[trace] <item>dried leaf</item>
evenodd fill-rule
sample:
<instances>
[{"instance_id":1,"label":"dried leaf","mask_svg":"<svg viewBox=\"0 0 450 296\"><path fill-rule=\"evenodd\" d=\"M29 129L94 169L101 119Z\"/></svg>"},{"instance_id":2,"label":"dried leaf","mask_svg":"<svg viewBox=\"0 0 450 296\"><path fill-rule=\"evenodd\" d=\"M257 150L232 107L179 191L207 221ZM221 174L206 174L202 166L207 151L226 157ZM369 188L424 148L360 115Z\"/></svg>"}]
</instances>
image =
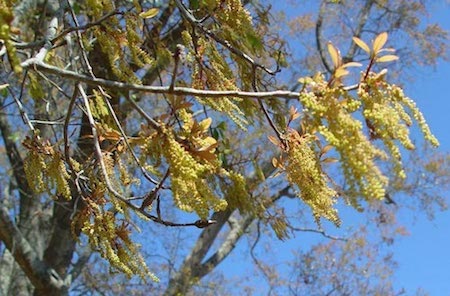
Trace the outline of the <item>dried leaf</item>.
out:
<instances>
[{"instance_id":1,"label":"dried leaf","mask_svg":"<svg viewBox=\"0 0 450 296\"><path fill-rule=\"evenodd\" d=\"M368 45L363 41L357 37L353 37L353 41L362 49L370 55L370 49Z\"/></svg>"},{"instance_id":2,"label":"dried leaf","mask_svg":"<svg viewBox=\"0 0 450 296\"><path fill-rule=\"evenodd\" d=\"M118 131L112 130L111 131L107 131L102 134L101 136L105 139L113 141L119 141L122 137L121 135Z\"/></svg>"},{"instance_id":3,"label":"dried leaf","mask_svg":"<svg viewBox=\"0 0 450 296\"><path fill-rule=\"evenodd\" d=\"M399 59L399 57L395 55L387 55L380 57L376 59L376 62L380 62L378 63L385 62L389 62L394 61Z\"/></svg>"},{"instance_id":4,"label":"dried leaf","mask_svg":"<svg viewBox=\"0 0 450 296\"><path fill-rule=\"evenodd\" d=\"M280 144L279 140L274 136L270 135L268 137L269 141L273 143L274 145L279 146Z\"/></svg>"},{"instance_id":5,"label":"dried leaf","mask_svg":"<svg viewBox=\"0 0 450 296\"><path fill-rule=\"evenodd\" d=\"M296 110L298 109L293 107L295 106L291 106L290 110L289 111L290 115L289 118L289 122L290 122L298 118L299 116L300 118L300 113Z\"/></svg>"},{"instance_id":6,"label":"dried leaf","mask_svg":"<svg viewBox=\"0 0 450 296\"><path fill-rule=\"evenodd\" d=\"M387 32L382 32L384 33L380 33L375 39L373 43L373 51L375 55L379 53L379 52L383 47L387 41L388 37L388 36Z\"/></svg>"},{"instance_id":7,"label":"dried leaf","mask_svg":"<svg viewBox=\"0 0 450 296\"><path fill-rule=\"evenodd\" d=\"M155 17L159 12L159 9L157 8L152 8L148 10L140 13L139 15L141 18L145 18L146 19Z\"/></svg>"}]
</instances>

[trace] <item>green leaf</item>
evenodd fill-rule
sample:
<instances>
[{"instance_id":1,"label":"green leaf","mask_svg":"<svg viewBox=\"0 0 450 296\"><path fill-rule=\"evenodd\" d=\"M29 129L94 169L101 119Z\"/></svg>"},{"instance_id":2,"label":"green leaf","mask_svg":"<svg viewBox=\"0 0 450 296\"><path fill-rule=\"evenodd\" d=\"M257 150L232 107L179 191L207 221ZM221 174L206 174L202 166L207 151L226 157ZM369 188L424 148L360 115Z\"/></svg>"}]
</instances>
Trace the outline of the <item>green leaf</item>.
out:
<instances>
[{"instance_id":1,"label":"green leaf","mask_svg":"<svg viewBox=\"0 0 450 296\"><path fill-rule=\"evenodd\" d=\"M197 0L190 0L190 9L195 10L199 9L199 1Z\"/></svg>"}]
</instances>

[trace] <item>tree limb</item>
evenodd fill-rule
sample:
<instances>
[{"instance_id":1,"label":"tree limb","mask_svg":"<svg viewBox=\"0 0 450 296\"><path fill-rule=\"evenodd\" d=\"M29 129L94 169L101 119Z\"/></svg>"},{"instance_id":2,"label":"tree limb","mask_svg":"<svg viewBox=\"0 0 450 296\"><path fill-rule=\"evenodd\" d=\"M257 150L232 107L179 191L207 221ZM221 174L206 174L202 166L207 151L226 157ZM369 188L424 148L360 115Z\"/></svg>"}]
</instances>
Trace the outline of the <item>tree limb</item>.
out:
<instances>
[{"instance_id":1,"label":"tree limb","mask_svg":"<svg viewBox=\"0 0 450 296\"><path fill-rule=\"evenodd\" d=\"M6 247L11 253L28 278L37 290L44 292L45 291L49 292L54 289L59 290L64 286L64 282L55 271L47 266L44 261L40 260L36 252L22 234L18 227L11 220L7 209L3 205L0 209L0 238L4 243Z\"/></svg>"}]
</instances>

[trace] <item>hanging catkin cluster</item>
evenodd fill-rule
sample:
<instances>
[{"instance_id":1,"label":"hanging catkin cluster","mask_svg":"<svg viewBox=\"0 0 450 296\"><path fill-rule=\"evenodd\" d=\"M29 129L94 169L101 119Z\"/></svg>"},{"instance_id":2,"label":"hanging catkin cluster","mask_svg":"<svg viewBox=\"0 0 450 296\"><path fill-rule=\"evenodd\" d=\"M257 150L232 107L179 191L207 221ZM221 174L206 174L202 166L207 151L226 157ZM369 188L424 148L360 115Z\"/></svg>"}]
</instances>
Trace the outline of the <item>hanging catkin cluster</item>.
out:
<instances>
[{"instance_id":1,"label":"hanging catkin cluster","mask_svg":"<svg viewBox=\"0 0 450 296\"><path fill-rule=\"evenodd\" d=\"M331 221L338 226L340 222L336 209L333 208L337 194L333 189L328 186L326 178L321 168L317 154L312 147L314 143L313 136L307 134L302 136L295 131L291 131L289 135L288 141L286 173L288 181L299 189L299 196L307 205L311 207L314 217L318 223L321 216Z\"/></svg>"},{"instance_id":2,"label":"hanging catkin cluster","mask_svg":"<svg viewBox=\"0 0 450 296\"><path fill-rule=\"evenodd\" d=\"M331 145L336 149L340 156L343 172L349 187L348 194L354 199L359 196L369 199L380 199L384 198L387 179L382 173L376 164L376 160L380 158L386 158L385 153L372 144L368 137L363 133L363 125L361 121L352 116L352 112L360 105L358 101L352 98L346 91L339 87L328 87L322 76L317 76L315 81L310 84L312 90L301 93L300 100L304 107L305 121L309 128L316 129L326 140Z\"/></svg>"}]
</instances>

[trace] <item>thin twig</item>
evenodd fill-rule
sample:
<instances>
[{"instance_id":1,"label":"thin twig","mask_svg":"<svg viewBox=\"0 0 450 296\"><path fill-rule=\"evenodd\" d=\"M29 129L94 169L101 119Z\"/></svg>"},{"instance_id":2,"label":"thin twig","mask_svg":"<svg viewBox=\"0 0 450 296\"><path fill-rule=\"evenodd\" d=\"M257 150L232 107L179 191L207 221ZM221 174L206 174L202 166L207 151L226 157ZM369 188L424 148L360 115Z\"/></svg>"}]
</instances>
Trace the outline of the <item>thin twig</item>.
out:
<instances>
[{"instance_id":1,"label":"thin twig","mask_svg":"<svg viewBox=\"0 0 450 296\"><path fill-rule=\"evenodd\" d=\"M99 25L107 19L115 15L122 14L124 14L123 13L117 10L113 10L100 18L98 20L81 26L77 23L75 23L76 25L75 27L71 27L66 29L59 34L51 40L52 44L55 44L58 40L62 38L66 35L72 32L77 31L81 31L86 30L92 27L97 26Z\"/></svg>"},{"instance_id":2,"label":"thin twig","mask_svg":"<svg viewBox=\"0 0 450 296\"><path fill-rule=\"evenodd\" d=\"M111 194L125 204L131 209L141 214L155 222L167 226L179 227L184 226L194 226L198 228L204 228L212 224L218 223L214 220L209 220L201 219L194 222L188 223L176 223L169 221L164 220L148 213L144 210L131 203L129 199L123 196L113 188L107 172L100 145L94 119L92 113L90 109L89 102L87 96L82 87L78 84L78 89L83 99L89 123L91 127L94 143L94 148L95 154L97 159L100 164L100 170L103 176L105 183L106 187Z\"/></svg>"},{"instance_id":3,"label":"thin twig","mask_svg":"<svg viewBox=\"0 0 450 296\"><path fill-rule=\"evenodd\" d=\"M322 1L320 5L319 12L319 13L315 28L316 45L323 65L328 73L332 73L332 69L328 63L325 57L324 50L322 46L321 34L322 28L323 19L323 15L325 12L325 8L327 1L323 0Z\"/></svg>"},{"instance_id":4,"label":"thin twig","mask_svg":"<svg viewBox=\"0 0 450 296\"><path fill-rule=\"evenodd\" d=\"M20 100L16 97L12 91L12 90L8 85L8 90L11 96L15 102L19 110L19 112L21 116L24 123L28 126L31 131L35 134L35 129L29 118L27 113L26 113Z\"/></svg>"},{"instance_id":5,"label":"thin twig","mask_svg":"<svg viewBox=\"0 0 450 296\"><path fill-rule=\"evenodd\" d=\"M228 41L221 38L214 33L210 30L204 27L201 20L197 20L189 11L182 2L181 0L175 0L175 2L180 11L182 16L194 27L198 28L205 34L209 36L217 42L226 47L229 51L243 59L249 63L253 66L260 68L269 74L274 75L280 71L279 67L274 71L267 68L263 65L256 62L248 55L235 47Z\"/></svg>"},{"instance_id":6,"label":"thin twig","mask_svg":"<svg viewBox=\"0 0 450 296\"><path fill-rule=\"evenodd\" d=\"M348 241L348 239L340 237L334 236L327 234L324 230L320 229L306 228L301 228L295 227L291 225L287 225L287 227L293 231L309 232L316 233L320 234L326 238L334 240L347 241Z\"/></svg>"}]
</instances>

